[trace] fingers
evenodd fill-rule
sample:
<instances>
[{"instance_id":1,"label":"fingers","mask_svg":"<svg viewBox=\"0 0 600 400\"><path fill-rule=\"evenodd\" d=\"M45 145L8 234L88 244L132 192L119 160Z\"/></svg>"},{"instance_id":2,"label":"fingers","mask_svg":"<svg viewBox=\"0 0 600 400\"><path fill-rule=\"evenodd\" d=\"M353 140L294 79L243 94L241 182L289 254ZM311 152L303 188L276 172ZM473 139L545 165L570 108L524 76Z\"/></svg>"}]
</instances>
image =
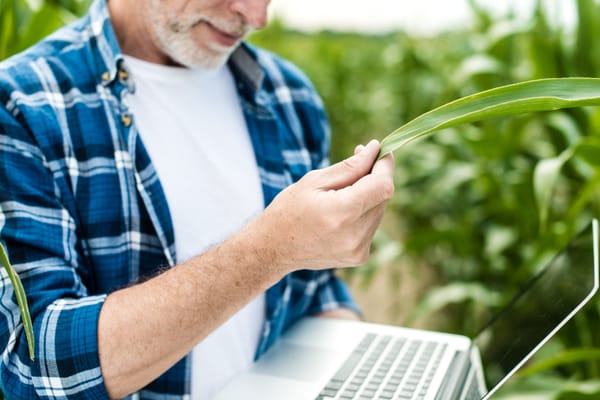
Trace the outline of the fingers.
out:
<instances>
[{"instance_id":1,"label":"fingers","mask_svg":"<svg viewBox=\"0 0 600 400\"><path fill-rule=\"evenodd\" d=\"M354 152L355 155L359 153L363 150L364 150L365 146L361 144L360 144L355 147Z\"/></svg>"},{"instance_id":2,"label":"fingers","mask_svg":"<svg viewBox=\"0 0 600 400\"><path fill-rule=\"evenodd\" d=\"M378 160L380 145L378 141L373 140L365 146L359 144L354 151L354 155L324 170L320 170L318 187L322 190L338 190L344 193L346 201L354 204L357 210L363 213L389 200L393 194L394 190L393 174L394 170L394 160L391 153Z\"/></svg>"},{"instance_id":3,"label":"fingers","mask_svg":"<svg viewBox=\"0 0 600 400\"><path fill-rule=\"evenodd\" d=\"M372 169L372 174L379 175L383 177L392 177L394 170L394 159L392 153L389 153L375 163Z\"/></svg>"},{"instance_id":4,"label":"fingers","mask_svg":"<svg viewBox=\"0 0 600 400\"><path fill-rule=\"evenodd\" d=\"M393 178L394 168L394 160L392 155L389 154L376 162L373 166L372 172L358 180L350 189L354 194L354 198L357 204L361 204L363 212L387 203L388 200L393 196L394 190L394 182Z\"/></svg>"},{"instance_id":5,"label":"fingers","mask_svg":"<svg viewBox=\"0 0 600 400\"><path fill-rule=\"evenodd\" d=\"M370 254L372 239L382 220L386 209L386 203L382 203L366 212L361 216L352 230L353 232L351 244L348 247L353 250L346 253L348 257L344 259L342 266L347 267L362 265L367 262Z\"/></svg>"},{"instance_id":6,"label":"fingers","mask_svg":"<svg viewBox=\"0 0 600 400\"><path fill-rule=\"evenodd\" d=\"M382 219L388 201L392 196L394 189L393 181L394 161L390 155L377 160L381 146L375 140L364 146L357 146L353 156L328 168L312 171L300 180L281 192L262 215L263 226L267 226L268 239L277 250L273 257L282 268L290 270L305 268L316 269L326 267L334 267L360 265L366 261L373 236Z\"/></svg>"},{"instance_id":7,"label":"fingers","mask_svg":"<svg viewBox=\"0 0 600 400\"><path fill-rule=\"evenodd\" d=\"M378 141L373 140L365 146L360 145L356 147L354 155L321 171L321 188L325 190L337 190L351 185L370 172L379 152L380 146Z\"/></svg>"}]
</instances>

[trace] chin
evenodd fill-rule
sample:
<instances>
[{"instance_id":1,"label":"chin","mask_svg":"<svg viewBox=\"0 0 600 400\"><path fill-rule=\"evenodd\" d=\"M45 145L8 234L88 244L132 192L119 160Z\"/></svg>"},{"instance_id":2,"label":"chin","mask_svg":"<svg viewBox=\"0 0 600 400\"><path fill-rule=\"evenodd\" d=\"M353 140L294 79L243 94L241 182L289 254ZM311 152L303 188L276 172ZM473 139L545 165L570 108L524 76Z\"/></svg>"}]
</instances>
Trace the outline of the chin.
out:
<instances>
[{"instance_id":1,"label":"chin","mask_svg":"<svg viewBox=\"0 0 600 400\"><path fill-rule=\"evenodd\" d=\"M231 48L214 50L199 49L197 48L191 49L177 49L179 50L173 49L168 53L171 59L172 59L178 64L188 68L209 69L216 69L220 68L226 64L230 56L235 49L235 47Z\"/></svg>"},{"instance_id":2,"label":"chin","mask_svg":"<svg viewBox=\"0 0 600 400\"><path fill-rule=\"evenodd\" d=\"M215 70L220 68L224 66L228 61L229 57L214 59L206 59L206 58L195 60L189 60L191 61L183 65L186 67L196 69L200 69Z\"/></svg>"}]
</instances>

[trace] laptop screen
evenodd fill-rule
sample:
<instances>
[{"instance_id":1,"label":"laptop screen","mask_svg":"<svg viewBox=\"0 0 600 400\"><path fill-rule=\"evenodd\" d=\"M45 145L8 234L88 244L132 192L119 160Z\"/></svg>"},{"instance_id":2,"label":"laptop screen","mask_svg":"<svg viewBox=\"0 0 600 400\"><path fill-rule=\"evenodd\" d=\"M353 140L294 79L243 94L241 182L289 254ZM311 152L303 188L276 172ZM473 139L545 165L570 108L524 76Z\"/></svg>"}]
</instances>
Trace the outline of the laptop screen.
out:
<instances>
[{"instance_id":1,"label":"laptop screen","mask_svg":"<svg viewBox=\"0 0 600 400\"><path fill-rule=\"evenodd\" d=\"M481 353L486 385L493 392L519 368L561 327L588 301L598 288L598 266L597 245L598 223L595 219L557 256L522 289L506 308L491 321L477 336L473 341Z\"/></svg>"}]
</instances>

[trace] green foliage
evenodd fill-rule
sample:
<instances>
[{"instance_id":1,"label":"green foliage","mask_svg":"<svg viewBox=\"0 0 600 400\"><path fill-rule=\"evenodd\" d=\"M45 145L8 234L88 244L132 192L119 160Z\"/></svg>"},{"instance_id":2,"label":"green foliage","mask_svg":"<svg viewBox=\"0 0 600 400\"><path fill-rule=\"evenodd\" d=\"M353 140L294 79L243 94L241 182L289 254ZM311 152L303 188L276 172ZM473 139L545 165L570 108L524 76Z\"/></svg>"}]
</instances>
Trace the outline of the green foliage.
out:
<instances>
[{"instance_id":1,"label":"green foliage","mask_svg":"<svg viewBox=\"0 0 600 400\"><path fill-rule=\"evenodd\" d=\"M75 19L76 15L80 15L87 8L88 0L0 0L0 60L25 49L65 24Z\"/></svg>"}]
</instances>

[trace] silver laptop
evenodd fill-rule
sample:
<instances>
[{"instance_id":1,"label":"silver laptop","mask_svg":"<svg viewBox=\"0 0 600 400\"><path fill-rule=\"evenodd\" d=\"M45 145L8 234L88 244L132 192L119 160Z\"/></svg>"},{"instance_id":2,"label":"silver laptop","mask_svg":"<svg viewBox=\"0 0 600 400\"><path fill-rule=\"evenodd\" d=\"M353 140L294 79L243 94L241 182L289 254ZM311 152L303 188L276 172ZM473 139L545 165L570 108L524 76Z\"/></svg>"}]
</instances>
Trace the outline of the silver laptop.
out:
<instances>
[{"instance_id":1,"label":"silver laptop","mask_svg":"<svg viewBox=\"0 0 600 400\"><path fill-rule=\"evenodd\" d=\"M335 320L320 318L306 318L297 323L248 371L234 378L217 396L215 400L237 400L241 399L282 400L378 399L383 400L476 400L487 399L569 320L587 303L598 290L598 220L593 220L558 256L554 257L474 339L458 335L360 322ZM501 332L509 332L508 340L494 342ZM539 308L541 298L549 299L543 308Z\"/></svg>"}]
</instances>

